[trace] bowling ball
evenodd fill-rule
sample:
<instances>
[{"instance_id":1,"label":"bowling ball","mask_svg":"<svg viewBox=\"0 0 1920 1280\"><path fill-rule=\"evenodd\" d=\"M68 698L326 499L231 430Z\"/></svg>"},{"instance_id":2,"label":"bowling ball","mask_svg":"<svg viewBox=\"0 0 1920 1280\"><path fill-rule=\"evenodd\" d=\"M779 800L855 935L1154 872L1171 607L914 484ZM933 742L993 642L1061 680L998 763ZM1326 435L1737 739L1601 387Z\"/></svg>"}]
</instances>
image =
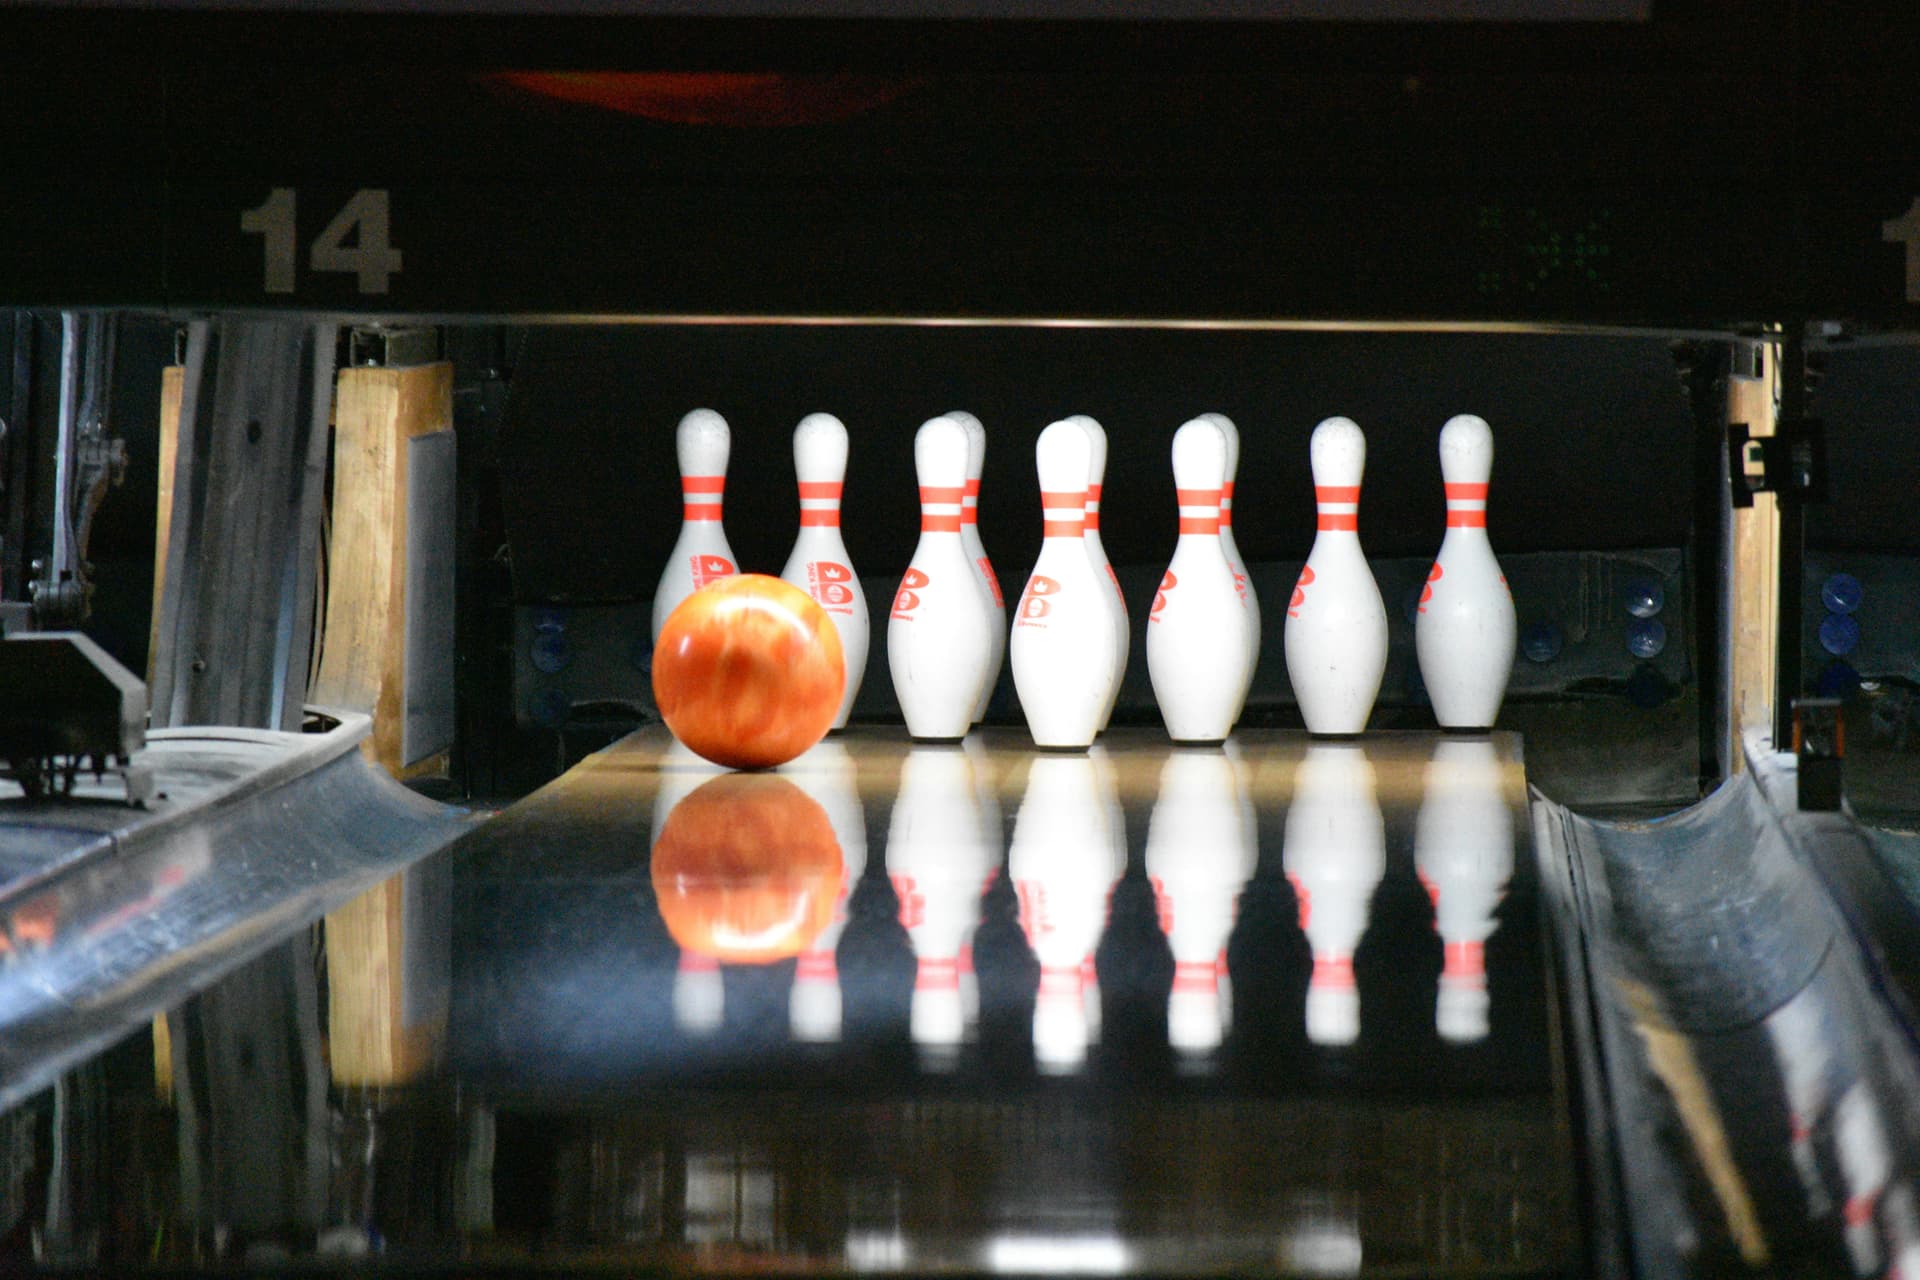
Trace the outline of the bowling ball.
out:
<instances>
[{"instance_id":1,"label":"bowling ball","mask_svg":"<svg viewBox=\"0 0 1920 1280\"><path fill-rule=\"evenodd\" d=\"M845 885L844 857L824 809L791 781L776 774L730 773L710 779L678 802L671 810L652 848L651 877L662 918L679 947L729 963L765 964L800 954L830 925Z\"/></svg>"},{"instance_id":2,"label":"bowling ball","mask_svg":"<svg viewBox=\"0 0 1920 1280\"><path fill-rule=\"evenodd\" d=\"M769 768L799 756L825 736L837 713L845 681L841 641L828 615L806 592L779 579L760 574L723 578L692 593L669 614L654 649L652 676L655 699L670 730L683 744L706 759L733 768Z\"/></svg>"}]
</instances>

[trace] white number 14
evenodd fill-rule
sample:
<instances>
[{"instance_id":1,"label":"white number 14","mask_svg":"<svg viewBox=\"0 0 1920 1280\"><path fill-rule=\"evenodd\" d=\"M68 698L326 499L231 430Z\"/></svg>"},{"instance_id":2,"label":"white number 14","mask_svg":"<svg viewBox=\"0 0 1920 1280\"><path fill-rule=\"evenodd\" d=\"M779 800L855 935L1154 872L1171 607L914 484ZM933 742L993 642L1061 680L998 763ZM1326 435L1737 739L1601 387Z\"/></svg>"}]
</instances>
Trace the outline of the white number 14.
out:
<instances>
[{"instance_id":1,"label":"white number 14","mask_svg":"<svg viewBox=\"0 0 1920 1280\"><path fill-rule=\"evenodd\" d=\"M310 245L308 270L355 274L359 294L387 294L390 276L402 271L402 253L390 244L390 203L387 189L361 189L345 204ZM242 233L262 235L264 244L264 291L270 294L294 293L296 285L296 191L291 188L274 188L264 203L239 215Z\"/></svg>"}]
</instances>

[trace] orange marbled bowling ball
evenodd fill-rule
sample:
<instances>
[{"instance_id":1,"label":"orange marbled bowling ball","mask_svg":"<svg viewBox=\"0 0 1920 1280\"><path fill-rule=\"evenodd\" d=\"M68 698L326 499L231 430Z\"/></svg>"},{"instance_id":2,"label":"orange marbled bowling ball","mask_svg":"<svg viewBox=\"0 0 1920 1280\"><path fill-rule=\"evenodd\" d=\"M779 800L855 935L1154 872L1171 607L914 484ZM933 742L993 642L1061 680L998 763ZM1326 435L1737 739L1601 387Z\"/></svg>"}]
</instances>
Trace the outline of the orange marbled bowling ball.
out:
<instances>
[{"instance_id":1,"label":"orange marbled bowling ball","mask_svg":"<svg viewBox=\"0 0 1920 1280\"><path fill-rule=\"evenodd\" d=\"M842 645L830 617L806 592L775 577L751 574L723 578L692 593L669 614L654 649L652 675L655 699L670 730L684 745L708 760L733 768L769 768L793 759L818 742L833 725L845 683Z\"/></svg>"},{"instance_id":2,"label":"orange marbled bowling ball","mask_svg":"<svg viewBox=\"0 0 1920 1280\"><path fill-rule=\"evenodd\" d=\"M680 800L670 812L652 847L651 876L661 917L679 947L729 963L763 964L798 955L831 923L845 882L844 856L824 809L791 781L781 775L732 773L716 776Z\"/></svg>"}]
</instances>

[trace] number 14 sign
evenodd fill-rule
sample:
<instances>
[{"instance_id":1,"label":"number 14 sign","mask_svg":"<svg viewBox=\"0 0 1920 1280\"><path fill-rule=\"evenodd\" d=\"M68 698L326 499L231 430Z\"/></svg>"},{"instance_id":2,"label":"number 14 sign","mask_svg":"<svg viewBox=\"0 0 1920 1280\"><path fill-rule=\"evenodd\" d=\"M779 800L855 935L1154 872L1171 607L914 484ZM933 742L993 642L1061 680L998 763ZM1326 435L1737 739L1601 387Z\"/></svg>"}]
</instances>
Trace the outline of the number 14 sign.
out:
<instances>
[{"instance_id":1,"label":"number 14 sign","mask_svg":"<svg viewBox=\"0 0 1920 1280\"><path fill-rule=\"evenodd\" d=\"M306 269L319 273L354 274L360 295L388 294L390 277L402 270L402 252L391 244L389 191L385 189L361 189L336 213L310 245ZM297 262L297 191L292 188L274 188L264 203L240 214L241 232L264 237L264 291L269 294L292 294L296 288Z\"/></svg>"}]
</instances>

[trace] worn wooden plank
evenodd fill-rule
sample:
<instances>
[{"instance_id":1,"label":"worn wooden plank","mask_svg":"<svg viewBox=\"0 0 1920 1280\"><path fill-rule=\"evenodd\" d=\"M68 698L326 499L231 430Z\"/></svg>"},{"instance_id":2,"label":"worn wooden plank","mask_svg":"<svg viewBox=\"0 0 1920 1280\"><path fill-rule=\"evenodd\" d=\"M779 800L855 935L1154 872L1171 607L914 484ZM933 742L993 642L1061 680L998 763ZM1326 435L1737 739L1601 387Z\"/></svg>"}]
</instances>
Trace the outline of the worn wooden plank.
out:
<instances>
[{"instance_id":1,"label":"worn wooden plank","mask_svg":"<svg viewBox=\"0 0 1920 1280\"><path fill-rule=\"evenodd\" d=\"M1726 570L1728 720L1722 757L1735 772L1745 767L1740 737L1748 727L1771 728L1775 698L1779 615L1777 594L1780 521L1776 497L1770 493L1755 494L1751 508L1731 508ZM1745 423L1753 439L1773 436L1778 414L1778 367L1776 350L1767 344L1760 348L1762 363L1759 377L1733 376L1728 383L1728 422Z\"/></svg>"},{"instance_id":2,"label":"worn wooden plank","mask_svg":"<svg viewBox=\"0 0 1920 1280\"><path fill-rule=\"evenodd\" d=\"M162 370L157 468L156 537L152 607L148 652L147 681L152 683L160 629L160 604L165 588L167 559L173 512L175 468L185 367L176 364Z\"/></svg>"},{"instance_id":3,"label":"worn wooden plank","mask_svg":"<svg viewBox=\"0 0 1920 1280\"><path fill-rule=\"evenodd\" d=\"M372 759L400 778L445 773L444 749L410 761L403 748L407 693L406 632L410 530L408 511L410 441L452 431L452 366L439 363L403 368L353 368L342 371L337 381L331 557L320 663L312 694L315 703L364 710L374 717L374 731L362 746ZM444 1040L447 973L435 961L434 933L448 922L429 905L433 886L398 876L333 913L327 920L330 1061L333 1078L339 1084L376 1085L406 1081L432 1065Z\"/></svg>"}]
</instances>

